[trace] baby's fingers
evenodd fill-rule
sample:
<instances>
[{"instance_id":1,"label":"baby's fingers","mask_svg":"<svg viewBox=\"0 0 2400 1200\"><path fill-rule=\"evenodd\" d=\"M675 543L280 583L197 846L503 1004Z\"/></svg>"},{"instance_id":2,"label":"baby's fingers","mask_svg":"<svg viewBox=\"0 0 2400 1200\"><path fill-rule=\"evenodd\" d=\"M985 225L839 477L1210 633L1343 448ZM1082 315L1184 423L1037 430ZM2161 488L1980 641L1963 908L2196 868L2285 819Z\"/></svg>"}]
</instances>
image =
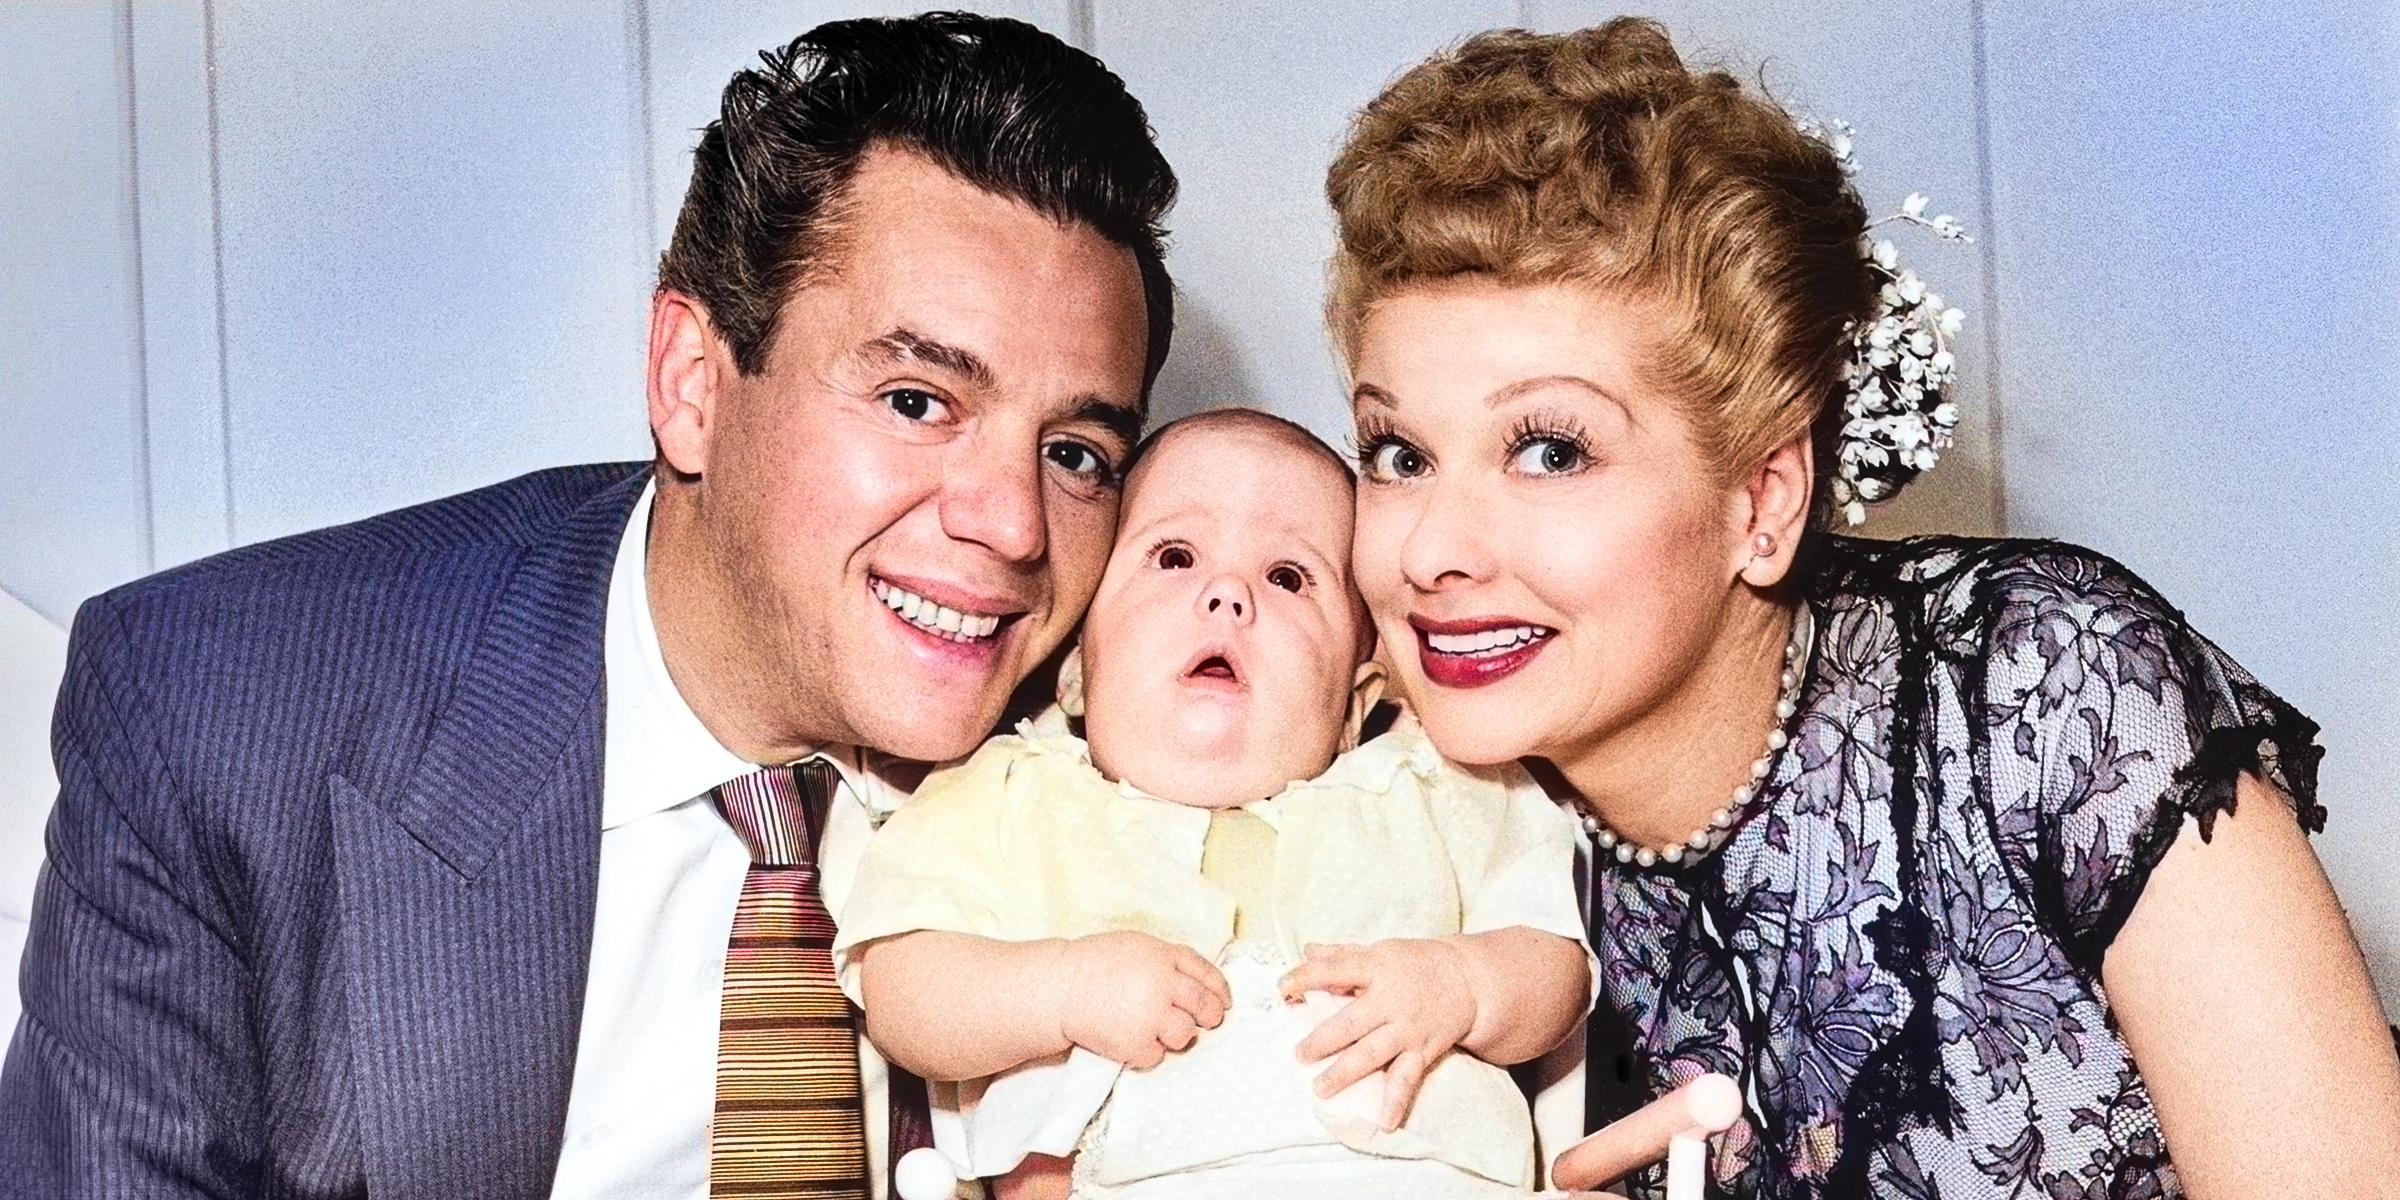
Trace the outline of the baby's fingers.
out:
<instances>
[{"instance_id":1,"label":"baby's fingers","mask_svg":"<svg viewBox=\"0 0 2400 1200\"><path fill-rule=\"evenodd\" d=\"M1348 1004L1319 1024L1296 1045L1296 1054L1302 1062L1315 1062L1351 1047L1371 1031L1386 1023L1386 1019L1370 999L1359 999Z\"/></svg>"},{"instance_id":2,"label":"baby's fingers","mask_svg":"<svg viewBox=\"0 0 2400 1200\"><path fill-rule=\"evenodd\" d=\"M1286 1000L1296 1000L1309 991L1344 993L1358 991L1370 981L1370 962L1362 947L1340 944L1320 945L1306 947L1306 961L1286 974L1279 983Z\"/></svg>"},{"instance_id":3,"label":"baby's fingers","mask_svg":"<svg viewBox=\"0 0 2400 1200\"><path fill-rule=\"evenodd\" d=\"M1196 1038L1199 1027L1189 1012L1171 1008L1161 1019L1156 1037L1159 1044L1169 1051L1180 1051L1190 1046Z\"/></svg>"},{"instance_id":4,"label":"baby's fingers","mask_svg":"<svg viewBox=\"0 0 2400 1200\"><path fill-rule=\"evenodd\" d=\"M1203 1018L1199 1023L1204 1027L1213 1027L1220 1023L1232 1000L1229 984L1219 968L1188 948L1178 946L1182 952L1174 961L1175 969L1213 1001L1213 1008L1186 1006L1187 1010Z\"/></svg>"},{"instance_id":5,"label":"baby's fingers","mask_svg":"<svg viewBox=\"0 0 2400 1200\"><path fill-rule=\"evenodd\" d=\"M1382 1129L1397 1130L1404 1122L1428 1070L1428 1064L1421 1051L1411 1048L1396 1055L1386 1071L1384 1112L1382 1118Z\"/></svg>"},{"instance_id":6,"label":"baby's fingers","mask_svg":"<svg viewBox=\"0 0 2400 1200\"><path fill-rule=\"evenodd\" d=\"M1379 1027L1359 1039L1339 1055L1327 1069L1318 1075L1314 1086L1318 1097L1330 1097L1390 1064L1405 1047L1405 1037L1397 1028L1387 1024Z\"/></svg>"}]
</instances>

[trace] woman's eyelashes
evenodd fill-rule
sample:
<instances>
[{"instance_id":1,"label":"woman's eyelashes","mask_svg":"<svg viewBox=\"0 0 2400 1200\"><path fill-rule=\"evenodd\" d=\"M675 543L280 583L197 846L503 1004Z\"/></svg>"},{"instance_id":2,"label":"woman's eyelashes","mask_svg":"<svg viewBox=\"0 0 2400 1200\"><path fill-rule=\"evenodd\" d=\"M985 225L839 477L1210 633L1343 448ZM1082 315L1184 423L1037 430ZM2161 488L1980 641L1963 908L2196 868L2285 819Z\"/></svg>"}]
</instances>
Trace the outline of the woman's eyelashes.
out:
<instances>
[{"instance_id":1,"label":"woman's eyelashes","mask_svg":"<svg viewBox=\"0 0 2400 1200\"><path fill-rule=\"evenodd\" d=\"M1361 475L1370 482L1389 483L1422 475L1430 469L1430 460L1420 449L1393 433L1372 431L1363 426L1359 431L1357 453Z\"/></svg>"},{"instance_id":2,"label":"woman's eyelashes","mask_svg":"<svg viewBox=\"0 0 2400 1200\"><path fill-rule=\"evenodd\" d=\"M1531 417L1519 421L1511 430L1506 449L1507 468L1513 473L1533 477L1570 475L1580 471L1595 461L1588 441L1580 431L1568 425Z\"/></svg>"}]
</instances>

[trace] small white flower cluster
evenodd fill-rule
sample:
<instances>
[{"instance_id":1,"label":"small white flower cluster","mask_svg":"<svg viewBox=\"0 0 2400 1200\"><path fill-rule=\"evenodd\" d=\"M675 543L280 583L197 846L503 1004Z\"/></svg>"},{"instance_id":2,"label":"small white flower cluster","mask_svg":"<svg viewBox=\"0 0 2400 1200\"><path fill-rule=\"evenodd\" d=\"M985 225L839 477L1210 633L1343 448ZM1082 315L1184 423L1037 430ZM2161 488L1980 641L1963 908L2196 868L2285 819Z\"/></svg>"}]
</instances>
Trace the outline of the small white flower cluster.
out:
<instances>
[{"instance_id":1,"label":"small white flower cluster","mask_svg":"<svg viewBox=\"0 0 2400 1200\"><path fill-rule=\"evenodd\" d=\"M1851 330L1854 357L1843 369L1845 423L1838 439L1832 498L1850 526L1864 523L1867 504L1890 498L1915 476L1934 467L1940 453L1951 446L1959 413L1946 394L1956 371L1948 342L1963 326L1964 312L1947 305L1912 272L1902 267L1892 241L1862 235L1862 248L1868 267L1879 283L1877 313ZM1915 225L1947 240L1972 241L1949 213L1926 217L1927 196L1911 194L1897 212L1868 224L1868 230L1893 220ZM1855 173L1850 125L1837 120L1824 125L1803 119L1798 128L1827 146L1846 175Z\"/></svg>"}]
</instances>

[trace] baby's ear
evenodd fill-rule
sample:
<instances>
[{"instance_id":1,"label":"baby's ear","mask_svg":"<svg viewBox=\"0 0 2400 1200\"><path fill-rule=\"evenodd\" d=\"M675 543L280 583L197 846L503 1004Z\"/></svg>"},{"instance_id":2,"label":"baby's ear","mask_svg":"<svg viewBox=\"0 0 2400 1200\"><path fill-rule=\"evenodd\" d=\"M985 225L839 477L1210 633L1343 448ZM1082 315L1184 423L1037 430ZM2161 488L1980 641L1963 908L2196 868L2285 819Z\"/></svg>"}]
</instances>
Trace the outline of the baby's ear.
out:
<instances>
[{"instance_id":1,"label":"baby's ear","mask_svg":"<svg viewBox=\"0 0 2400 1200\"><path fill-rule=\"evenodd\" d=\"M1084 673L1079 640L1062 659L1056 682L1056 698L1061 709L1068 718L1081 719L1085 713Z\"/></svg>"},{"instance_id":2,"label":"baby's ear","mask_svg":"<svg viewBox=\"0 0 2400 1200\"><path fill-rule=\"evenodd\" d=\"M1387 678L1385 670L1379 660L1371 657L1356 669L1340 747L1344 753L1359 745L1362 729L1368 717L1383 695Z\"/></svg>"}]
</instances>

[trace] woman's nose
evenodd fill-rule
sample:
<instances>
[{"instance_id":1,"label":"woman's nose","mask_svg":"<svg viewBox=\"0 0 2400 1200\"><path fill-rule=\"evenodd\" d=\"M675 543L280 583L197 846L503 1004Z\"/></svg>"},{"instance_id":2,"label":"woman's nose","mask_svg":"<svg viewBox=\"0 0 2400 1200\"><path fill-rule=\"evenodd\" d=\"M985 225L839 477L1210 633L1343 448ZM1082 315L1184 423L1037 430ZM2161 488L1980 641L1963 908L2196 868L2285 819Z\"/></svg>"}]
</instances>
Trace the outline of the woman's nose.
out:
<instances>
[{"instance_id":1,"label":"woman's nose","mask_svg":"<svg viewBox=\"0 0 2400 1200\"><path fill-rule=\"evenodd\" d=\"M1230 619L1238 623L1248 623L1254 616L1254 602L1247 585L1238 576L1220 575L1209 582L1200 595L1202 614L1222 619Z\"/></svg>"},{"instance_id":2,"label":"woman's nose","mask_svg":"<svg viewBox=\"0 0 2400 1200\"><path fill-rule=\"evenodd\" d=\"M1399 565L1406 580L1415 590L1428 592L1484 580L1494 572L1493 548L1488 540L1493 530L1490 507L1474 488L1443 488L1424 498L1399 545Z\"/></svg>"}]
</instances>

